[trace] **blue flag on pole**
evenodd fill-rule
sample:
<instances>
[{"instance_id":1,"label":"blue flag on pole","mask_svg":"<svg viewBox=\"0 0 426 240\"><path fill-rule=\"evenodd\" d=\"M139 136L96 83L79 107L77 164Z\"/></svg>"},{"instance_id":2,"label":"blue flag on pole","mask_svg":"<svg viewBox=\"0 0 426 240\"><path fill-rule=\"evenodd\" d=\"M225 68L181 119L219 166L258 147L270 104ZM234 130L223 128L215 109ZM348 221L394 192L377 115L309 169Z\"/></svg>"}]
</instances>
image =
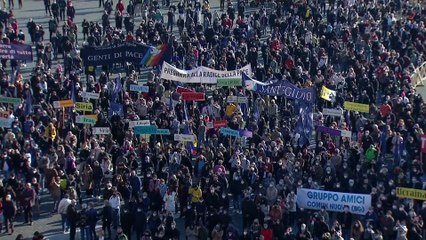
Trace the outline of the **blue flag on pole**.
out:
<instances>
[{"instance_id":1,"label":"blue flag on pole","mask_svg":"<svg viewBox=\"0 0 426 240\"><path fill-rule=\"evenodd\" d=\"M299 134L300 136L299 140L298 141L298 145L301 146L307 144L309 144L309 140L312 133L313 127L313 111L312 106L308 102L302 101L295 101L296 108L298 111L298 118L296 124L295 132Z\"/></svg>"},{"instance_id":2,"label":"blue flag on pole","mask_svg":"<svg viewBox=\"0 0 426 240\"><path fill-rule=\"evenodd\" d=\"M31 114L32 114L33 110L32 103L32 92L30 88L27 93L27 95L25 103L25 115L27 116Z\"/></svg>"}]
</instances>

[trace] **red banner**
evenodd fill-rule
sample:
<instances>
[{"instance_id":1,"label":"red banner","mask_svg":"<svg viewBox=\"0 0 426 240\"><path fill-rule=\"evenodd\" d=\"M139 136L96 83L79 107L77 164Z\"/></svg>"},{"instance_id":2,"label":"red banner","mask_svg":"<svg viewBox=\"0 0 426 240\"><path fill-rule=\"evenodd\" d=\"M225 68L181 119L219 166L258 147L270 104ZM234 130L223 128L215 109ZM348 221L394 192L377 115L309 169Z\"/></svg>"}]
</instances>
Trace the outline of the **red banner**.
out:
<instances>
[{"instance_id":1,"label":"red banner","mask_svg":"<svg viewBox=\"0 0 426 240\"><path fill-rule=\"evenodd\" d=\"M177 93L181 94L185 92L193 92L193 90L189 89L184 87L178 86L176 90Z\"/></svg>"},{"instance_id":2,"label":"red banner","mask_svg":"<svg viewBox=\"0 0 426 240\"><path fill-rule=\"evenodd\" d=\"M425 134L421 136L421 151L422 153L426 153L426 134Z\"/></svg>"},{"instance_id":3,"label":"red banner","mask_svg":"<svg viewBox=\"0 0 426 240\"><path fill-rule=\"evenodd\" d=\"M205 99L205 95L204 93L188 92L183 92L182 95L182 100L189 101L204 101Z\"/></svg>"},{"instance_id":4,"label":"red banner","mask_svg":"<svg viewBox=\"0 0 426 240\"><path fill-rule=\"evenodd\" d=\"M227 121L225 120L217 120L219 121L214 121L213 123L213 127L215 128L226 127L227 125Z\"/></svg>"}]
</instances>

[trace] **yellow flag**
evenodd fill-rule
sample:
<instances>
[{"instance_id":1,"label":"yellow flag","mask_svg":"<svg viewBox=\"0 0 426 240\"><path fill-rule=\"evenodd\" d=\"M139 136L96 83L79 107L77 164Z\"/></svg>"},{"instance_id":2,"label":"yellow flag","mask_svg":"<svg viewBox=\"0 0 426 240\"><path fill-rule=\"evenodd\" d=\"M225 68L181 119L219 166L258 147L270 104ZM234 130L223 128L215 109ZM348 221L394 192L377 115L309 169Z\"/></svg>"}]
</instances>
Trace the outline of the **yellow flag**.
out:
<instances>
[{"instance_id":1,"label":"yellow flag","mask_svg":"<svg viewBox=\"0 0 426 240\"><path fill-rule=\"evenodd\" d=\"M321 94L320 94L322 99L333 102L335 101L336 93L336 91L331 90L324 86L322 86Z\"/></svg>"}]
</instances>

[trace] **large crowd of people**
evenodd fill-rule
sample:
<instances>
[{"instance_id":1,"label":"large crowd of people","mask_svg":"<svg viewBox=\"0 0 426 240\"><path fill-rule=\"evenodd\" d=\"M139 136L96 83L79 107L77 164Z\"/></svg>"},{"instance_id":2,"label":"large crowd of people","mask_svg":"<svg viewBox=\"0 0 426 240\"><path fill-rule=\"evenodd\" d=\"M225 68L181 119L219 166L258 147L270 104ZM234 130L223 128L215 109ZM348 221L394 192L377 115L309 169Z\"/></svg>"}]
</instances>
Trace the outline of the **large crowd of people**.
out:
<instances>
[{"instance_id":1,"label":"large crowd of people","mask_svg":"<svg viewBox=\"0 0 426 240\"><path fill-rule=\"evenodd\" d=\"M423 4L415 1L323 0L220 1L219 9L211 8L209 1L124 1L99 0L99 22L80 19L72 0L44 0L46 17L52 17L45 26L30 19L26 25L28 32L18 29L13 0L9 0L7 9L0 14L2 42L34 45L34 68L30 76L20 73L28 62L2 59L0 73L1 96L23 99L21 105L2 104L2 114L14 119L10 128L0 128L1 149L0 162L3 178L0 184L0 230L14 235L14 219L19 214L30 226L40 213L40 195L50 193L52 215L60 214L62 231L74 240L79 229L81 239L179 239L248 240L297 239L414 240L426 237L426 206L422 201L396 197L396 187L424 189L421 137L426 126L426 109L421 95L417 93L411 77L416 68L426 61L426 34ZM219 70L234 70L249 64L257 81L286 80L299 87L315 87L318 94L313 116L315 125L351 131L352 137L341 137L315 132L308 142L300 143L294 129L297 113L294 101L281 96L265 96L241 87L218 87L201 84L186 84L182 87L206 93L206 101L184 102L176 90L180 83L160 78L161 66L149 67L125 63L86 68L79 53L83 47L116 45L124 42L150 45L169 44L173 52L169 63L182 70L203 66ZM369 194L373 202L365 215L353 214L348 206L341 212L301 208L297 203L297 191L302 188L339 192ZM68 99L93 103L96 125L76 124L76 115L84 115L72 108L54 108L54 102ZM226 120L228 128L250 130L253 134L245 143L230 139L208 123L215 120ZM171 135L136 135L128 123L139 120L148 120L160 129L169 129ZM369 113L344 110L341 118L322 114L324 108L342 109L345 101L369 104ZM191 144L174 141L173 134L193 133L197 140ZM322 85L337 93L332 102L319 98ZM244 109L238 104L225 100L230 95L248 97L248 104ZM129 85L146 80L147 93L130 92ZM113 98L122 105L122 112L109 114ZM99 99L83 100L82 91L99 93ZM110 134L94 135L93 127L109 127ZM32 239L43 239L43 233L37 232Z\"/></svg>"}]
</instances>

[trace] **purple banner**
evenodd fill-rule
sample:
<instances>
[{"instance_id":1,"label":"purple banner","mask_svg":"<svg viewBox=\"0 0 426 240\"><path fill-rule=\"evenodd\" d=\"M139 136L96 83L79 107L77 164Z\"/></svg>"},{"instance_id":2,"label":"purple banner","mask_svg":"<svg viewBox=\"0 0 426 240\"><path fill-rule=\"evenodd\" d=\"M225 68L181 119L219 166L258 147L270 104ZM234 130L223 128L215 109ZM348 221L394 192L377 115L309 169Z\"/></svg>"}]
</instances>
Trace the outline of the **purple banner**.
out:
<instances>
[{"instance_id":1,"label":"purple banner","mask_svg":"<svg viewBox=\"0 0 426 240\"><path fill-rule=\"evenodd\" d=\"M321 126L317 126L317 132L320 132L329 134L335 136L340 136L341 134L340 130Z\"/></svg>"},{"instance_id":2,"label":"purple banner","mask_svg":"<svg viewBox=\"0 0 426 240\"><path fill-rule=\"evenodd\" d=\"M8 44L0 44L0 59L15 60L30 61L34 60L33 59L32 49L30 45L9 44Z\"/></svg>"},{"instance_id":3,"label":"purple banner","mask_svg":"<svg viewBox=\"0 0 426 240\"><path fill-rule=\"evenodd\" d=\"M245 130L240 130L240 137L245 137L250 138L254 135L253 134L251 131Z\"/></svg>"}]
</instances>

